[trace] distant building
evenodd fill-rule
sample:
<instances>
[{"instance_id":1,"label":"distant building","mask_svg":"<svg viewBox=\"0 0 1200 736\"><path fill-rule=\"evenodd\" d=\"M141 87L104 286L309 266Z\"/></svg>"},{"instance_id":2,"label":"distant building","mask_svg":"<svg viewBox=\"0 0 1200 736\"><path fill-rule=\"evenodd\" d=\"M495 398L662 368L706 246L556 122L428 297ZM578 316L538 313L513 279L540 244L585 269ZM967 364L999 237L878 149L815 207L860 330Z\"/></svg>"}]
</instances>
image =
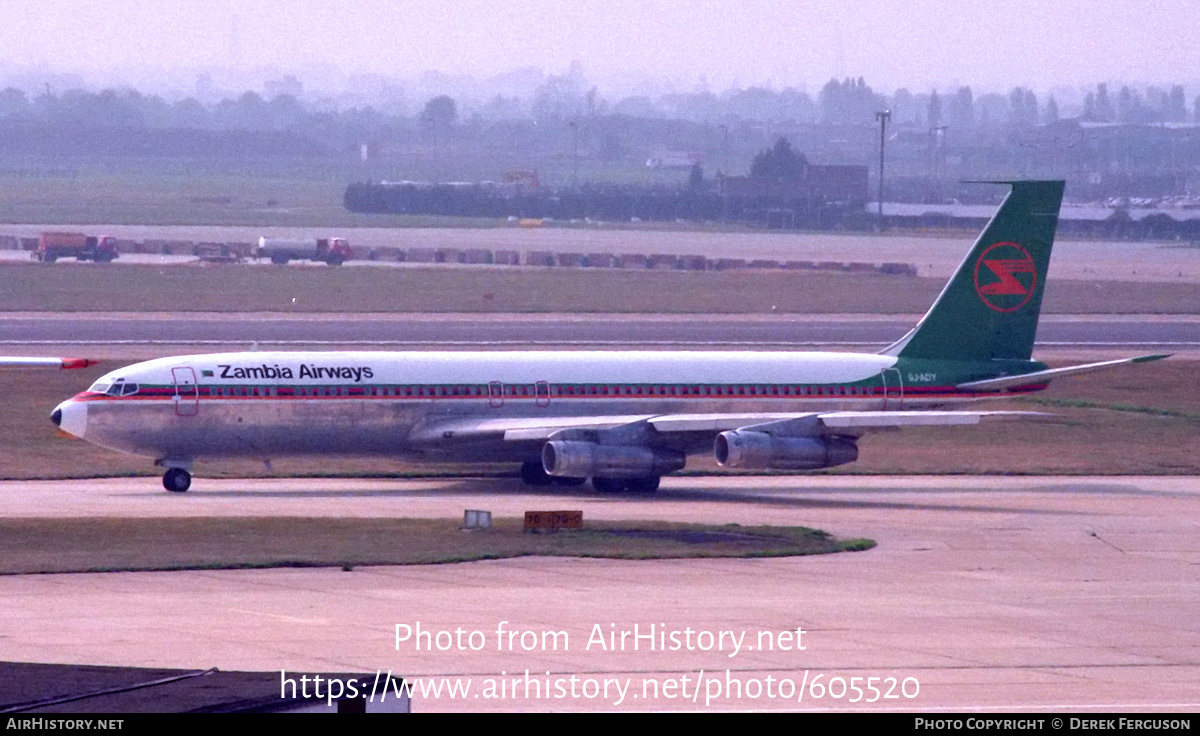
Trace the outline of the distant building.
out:
<instances>
[{"instance_id":1,"label":"distant building","mask_svg":"<svg viewBox=\"0 0 1200 736\"><path fill-rule=\"evenodd\" d=\"M698 152L665 151L663 152L652 152L646 162L647 168L662 169L689 169L696 165L703 164L703 156Z\"/></svg>"}]
</instances>

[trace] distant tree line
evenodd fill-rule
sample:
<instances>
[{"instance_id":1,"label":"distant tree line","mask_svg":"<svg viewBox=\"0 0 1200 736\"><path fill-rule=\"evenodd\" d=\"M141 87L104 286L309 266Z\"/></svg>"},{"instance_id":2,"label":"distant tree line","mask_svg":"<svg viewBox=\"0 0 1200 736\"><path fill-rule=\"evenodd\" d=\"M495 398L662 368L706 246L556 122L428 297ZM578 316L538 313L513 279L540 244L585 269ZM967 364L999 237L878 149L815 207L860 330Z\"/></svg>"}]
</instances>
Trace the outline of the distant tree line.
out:
<instances>
[{"instance_id":1,"label":"distant tree line","mask_svg":"<svg viewBox=\"0 0 1200 736\"><path fill-rule=\"evenodd\" d=\"M873 113L887 108L892 112L885 197L910 201L961 199L954 182L965 177L1060 176L1068 179L1073 197L1147 196L1197 191L1200 164L1200 135L1179 128L1198 121L1199 100L1190 105L1183 85L1113 89L1098 83L1079 99L1064 101L1017 86L1005 93L976 94L968 85L946 91L877 93L862 77L828 81L814 98L802 89L738 89L719 94L704 90L607 101L573 69L569 75L548 77L528 99L498 95L482 102L434 94L413 110L366 106L341 109L305 99L299 82L269 85L267 94L248 92L204 104L194 98L170 101L130 89L30 94L12 87L0 91L0 157L109 157L182 158L228 161L244 158L308 159L362 169L379 178L447 181L497 179L512 170L541 170L544 180L562 185L565 171L630 180L661 152L694 154L711 173L759 173L759 167L798 165L785 157L757 160L781 135L813 162L878 166L878 129Z\"/></svg>"},{"instance_id":2,"label":"distant tree line","mask_svg":"<svg viewBox=\"0 0 1200 736\"><path fill-rule=\"evenodd\" d=\"M1065 114L1053 95L1041 100L1028 88L1015 87L1007 94L974 95L970 86L961 86L949 93L913 93L903 87L890 96L876 92L862 78L827 81L815 101L806 92L792 88L776 90L755 87L732 90L720 95L708 91L666 94L656 99L636 96L609 103L599 97L595 88L582 89L566 77L550 77L531 101L500 97L465 108L462 102L445 95L432 96L415 114L386 113L374 106L340 109L318 108L287 91L267 96L251 91L207 105L192 97L171 102L130 89L109 89L97 92L76 89L57 94L29 95L13 86L0 91L0 122L8 124L127 129L285 130L299 126L363 128L436 126L446 130L468 121L531 120L550 122L601 116L717 122L747 121L806 124L872 124L876 110L892 109L894 124L996 128L1054 122ZM1190 111L1183 86L1135 88L1123 85L1115 94L1103 82L1085 94L1082 105L1068 116L1090 121L1123 123L1200 122L1200 95L1193 100Z\"/></svg>"},{"instance_id":3,"label":"distant tree line","mask_svg":"<svg viewBox=\"0 0 1200 736\"><path fill-rule=\"evenodd\" d=\"M704 217L701 213L712 214L706 219L720 219L721 211L719 199L710 193L681 190L670 187L653 187L589 184L569 189L545 189L538 191L507 191L492 185L435 185L408 183L389 184L356 183L348 186L345 195L345 205L350 211L370 213L421 214L493 218L511 217L566 220L587 218L610 221L695 219Z\"/></svg>"},{"instance_id":4,"label":"distant tree line","mask_svg":"<svg viewBox=\"0 0 1200 736\"><path fill-rule=\"evenodd\" d=\"M866 223L861 210L866 201L866 169L862 166L859 178L849 177L840 185L823 180L809 181L812 168L803 155L794 151L786 138L780 137L773 146L756 154L749 177L736 179L738 186L726 187L731 179L706 180L701 166L693 166L686 181L677 187L588 183L568 187L546 188L528 186L527 182L500 184L354 183L347 187L343 202L350 212L437 215L492 218L507 217L566 220L643 221L737 221L789 227L857 227Z\"/></svg>"},{"instance_id":5,"label":"distant tree line","mask_svg":"<svg viewBox=\"0 0 1200 736\"><path fill-rule=\"evenodd\" d=\"M414 214L488 218L508 217L562 220L592 220L614 222L644 221L737 222L787 228L867 228L871 224L860 205L826 202L799 194L724 196L717 191L655 186L592 184L533 192L514 192L487 185L468 186L354 183L347 187L343 201L348 210L361 213Z\"/></svg>"}]
</instances>

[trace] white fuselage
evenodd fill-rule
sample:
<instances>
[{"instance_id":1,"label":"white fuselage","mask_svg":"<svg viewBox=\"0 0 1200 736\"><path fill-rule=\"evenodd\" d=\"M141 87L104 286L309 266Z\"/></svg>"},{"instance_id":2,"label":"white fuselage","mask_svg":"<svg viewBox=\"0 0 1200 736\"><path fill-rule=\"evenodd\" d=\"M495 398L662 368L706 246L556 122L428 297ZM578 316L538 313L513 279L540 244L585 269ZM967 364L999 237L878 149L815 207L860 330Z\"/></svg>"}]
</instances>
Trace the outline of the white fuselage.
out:
<instances>
[{"instance_id":1,"label":"white fuselage","mask_svg":"<svg viewBox=\"0 0 1200 736\"><path fill-rule=\"evenodd\" d=\"M893 356L818 352L538 352L239 352L162 358L107 373L88 390L61 405L63 430L104 447L168 461L189 462L198 458L241 457L269 458L319 454L403 456L413 455L452 460L520 460L537 454L537 445L476 436L465 442L425 430L456 419L623 416L898 409L903 405L903 384Z\"/></svg>"}]
</instances>

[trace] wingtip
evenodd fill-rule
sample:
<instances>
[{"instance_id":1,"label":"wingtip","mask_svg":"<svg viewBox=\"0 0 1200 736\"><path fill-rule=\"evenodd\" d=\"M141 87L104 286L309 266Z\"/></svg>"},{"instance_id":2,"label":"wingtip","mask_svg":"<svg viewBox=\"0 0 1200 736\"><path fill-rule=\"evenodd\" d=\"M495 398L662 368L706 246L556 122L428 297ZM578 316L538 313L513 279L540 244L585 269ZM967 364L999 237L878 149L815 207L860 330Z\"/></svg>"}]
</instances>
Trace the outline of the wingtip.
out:
<instances>
[{"instance_id":1,"label":"wingtip","mask_svg":"<svg viewBox=\"0 0 1200 736\"><path fill-rule=\"evenodd\" d=\"M1154 355L1141 356L1132 359L1131 362L1135 364L1140 363L1151 362L1171 357L1172 354L1156 354Z\"/></svg>"},{"instance_id":2,"label":"wingtip","mask_svg":"<svg viewBox=\"0 0 1200 736\"><path fill-rule=\"evenodd\" d=\"M82 369L97 364L99 361L83 358L63 358L61 368L64 369Z\"/></svg>"}]
</instances>

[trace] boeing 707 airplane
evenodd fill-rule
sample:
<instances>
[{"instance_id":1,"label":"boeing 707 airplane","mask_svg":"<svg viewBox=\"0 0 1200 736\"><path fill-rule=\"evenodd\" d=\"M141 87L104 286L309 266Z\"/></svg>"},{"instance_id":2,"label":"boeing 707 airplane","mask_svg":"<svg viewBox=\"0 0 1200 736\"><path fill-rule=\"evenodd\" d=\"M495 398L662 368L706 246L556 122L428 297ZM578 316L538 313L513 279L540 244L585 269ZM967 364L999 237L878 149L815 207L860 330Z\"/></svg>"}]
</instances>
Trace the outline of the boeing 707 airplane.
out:
<instances>
[{"instance_id":1,"label":"boeing 707 airplane","mask_svg":"<svg viewBox=\"0 0 1200 736\"><path fill-rule=\"evenodd\" d=\"M653 492L662 476L684 468L687 456L711 452L722 467L749 469L818 469L857 460L857 439L870 430L910 426L970 425L988 417L1019 414L952 408L963 403L1041 390L1054 378L1167 357L1155 355L1052 369L1031 358L1064 181L1018 181L928 312L906 336L879 353L711 351L355 352L236 352L161 358L114 370L53 410L52 421L67 433L109 449L145 456L164 469L163 487L176 493L189 490L193 463L202 459L308 456L378 456L452 462L521 462L523 480L533 485L591 483L597 491Z\"/></svg>"}]
</instances>

